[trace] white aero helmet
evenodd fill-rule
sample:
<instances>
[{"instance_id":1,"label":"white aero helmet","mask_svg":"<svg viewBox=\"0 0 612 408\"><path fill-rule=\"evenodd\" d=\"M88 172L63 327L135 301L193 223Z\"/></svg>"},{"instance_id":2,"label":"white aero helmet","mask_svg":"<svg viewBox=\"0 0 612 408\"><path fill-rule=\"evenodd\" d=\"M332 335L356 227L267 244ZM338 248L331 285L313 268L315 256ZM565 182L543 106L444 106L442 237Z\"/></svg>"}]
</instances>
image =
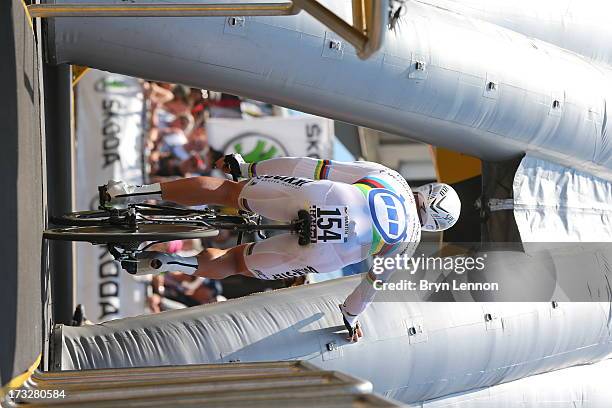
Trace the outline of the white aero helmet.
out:
<instances>
[{"instance_id":1,"label":"white aero helmet","mask_svg":"<svg viewBox=\"0 0 612 408\"><path fill-rule=\"evenodd\" d=\"M461 203L458 195L454 189L449 185L444 183L430 183L414 189L413 190L416 196L416 202L422 229L426 231L443 231L453 226L459 218L461 207Z\"/></svg>"}]
</instances>

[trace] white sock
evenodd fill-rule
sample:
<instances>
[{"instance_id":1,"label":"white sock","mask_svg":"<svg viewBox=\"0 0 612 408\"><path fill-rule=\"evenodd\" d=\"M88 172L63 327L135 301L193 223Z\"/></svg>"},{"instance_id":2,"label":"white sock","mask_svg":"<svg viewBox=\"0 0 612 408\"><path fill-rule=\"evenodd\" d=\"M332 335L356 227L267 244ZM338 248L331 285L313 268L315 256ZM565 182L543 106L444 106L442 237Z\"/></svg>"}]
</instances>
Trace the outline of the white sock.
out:
<instances>
[{"instance_id":1,"label":"white sock","mask_svg":"<svg viewBox=\"0 0 612 408\"><path fill-rule=\"evenodd\" d=\"M132 186L132 191L125 195L130 197L139 196L143 196L142 198L143 200L155 198L161 198L162 190L161 192L161 187L160 183L156 183L152 184L139 186Z\"/></svg>"}]
</instances>

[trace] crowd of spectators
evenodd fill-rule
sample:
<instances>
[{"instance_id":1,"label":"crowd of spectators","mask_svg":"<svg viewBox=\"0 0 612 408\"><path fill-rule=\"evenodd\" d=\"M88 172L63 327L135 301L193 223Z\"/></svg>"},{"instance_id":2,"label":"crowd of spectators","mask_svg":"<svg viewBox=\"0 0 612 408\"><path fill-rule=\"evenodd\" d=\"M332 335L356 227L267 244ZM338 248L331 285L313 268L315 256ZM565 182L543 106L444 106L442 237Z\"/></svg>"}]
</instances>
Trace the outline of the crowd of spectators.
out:
<instances>
[{"instance_id":1,"label":"crowd of spectators","mask_svg":"<svg viewBox=\"0 0 612 408\"><path fill-rule=\"evenodd\" d=\"M240 104L240 99L234 96L209 93L203 90L194 89L179 85L151 82L147 82L145 86L145 96L148 102L148 131L145 143L145 154L148 159L150 181L155 182L170 178L209 174L211 170L211 165L214 161L209 148L205 125L207 119L211 114L211 109L218 104L227 103L236 117L241 117Z\"/></svg>"}]
</instances>

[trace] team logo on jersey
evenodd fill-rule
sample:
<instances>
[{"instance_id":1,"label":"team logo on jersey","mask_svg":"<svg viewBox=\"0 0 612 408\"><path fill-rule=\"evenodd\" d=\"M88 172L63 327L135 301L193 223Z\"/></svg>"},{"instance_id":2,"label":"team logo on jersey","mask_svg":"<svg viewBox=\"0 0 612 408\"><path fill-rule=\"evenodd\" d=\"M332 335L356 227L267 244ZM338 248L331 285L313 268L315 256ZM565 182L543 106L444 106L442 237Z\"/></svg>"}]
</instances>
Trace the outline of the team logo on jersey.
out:
<instances>
[{"instance_id":1,"label":"team logo on jersey","mask_svg":"<svg viewBox=\"0 0 612 408\"><path fill-rule=\"evenodd\" d=\"M301 187L306 184L312 183L314 181L312 180L299 177L290 176L270 175L260 175L251 180L256 180L254 184L252 181L250 185L254 185L258 181L265 180L278 183L284 183L289 186L294 187Z\"/></svg>"},{"instance_id":2,"label":"team logo on jersey","mask_svg":"<svg viewBox=\"0 0 612 408\"><path fill-rule=\"evenodd\" d=\"M373 222L376 229L386 244L394 244L405 240L407 235L408 223L408 216L406 212L405 202L406 198L390 190L381 188L370 190L368 196L369 206Z\"/></svg>"}]
</instances>

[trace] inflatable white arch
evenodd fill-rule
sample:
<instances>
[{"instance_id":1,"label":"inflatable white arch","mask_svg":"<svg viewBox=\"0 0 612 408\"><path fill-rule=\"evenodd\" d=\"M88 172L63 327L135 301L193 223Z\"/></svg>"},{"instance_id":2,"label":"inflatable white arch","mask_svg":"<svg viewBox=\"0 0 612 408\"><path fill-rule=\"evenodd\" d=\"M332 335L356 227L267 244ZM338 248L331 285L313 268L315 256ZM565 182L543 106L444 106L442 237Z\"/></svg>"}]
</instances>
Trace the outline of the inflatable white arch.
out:
<instances>
[{"instance_id":1,"label":"inflatable white arch","mask_svg":"<svg viewBox=\"0 0 612 408\"><path fill-rule=\"evenodd\" d=\"M607 110L612 98L611 70L565 50L496 25L424 4L411 1L406 3L405 15L394 32L388 33L383 49L366 61L359 60L351 46L330 47L330 41L340 39L304 12L295 16L246 18L245 25L233 26L224 18L49 18L46 32L50 59L57 63L73 63L146 78L174 82L241 95L368 127L387 131L490 160L501 160L527 152L610 179L612 166L612 145L607 130ZM339 15L350 15L350 1L332 0L325 3Z\"/></svg>"},{"instance_id":2,"label":"inflatable white arch","mask_svg":"<svg viewBox=\"0 0 612 408\"><path fill-rule=\"evenodd\" d=\"M327 370L339 370L372 381L375 391L404 402L422 401L468 390L486 387L557 369L600 361L612 353L611 315L608 286L612 253L610 244L597 247L568 245L527 255L514 252L487 252L487 279L509 289L487 297L490 302L439 303L418 301L417 293L406 291L393 296L380 294L361 319L366 336L358 343L347 343L338 305L362 278L357 276L311 285L258 294L222 303L154 315L123 319L92 326L62 328L56 334L53 359L61 369L80 369L158 365L279 360L305 360ZM538 302L502 302L522 298L516 293L525 294L525 300L543 300ZM584 266L578 277L576 265ZM408 278L419 279L418 273ZM553 302L544 299L562 300Z\"/></svg>"},{"instance_id":3,"label":"inflatable white arch","mask_svg":"<svg viewBox=\"0 0 612 408\"><path fill-rule=\"evenodd\" d=\"M419 2L445 8L465 16L473 17L549 43L584 56L601 63L612 65L612 26L610 22L610 15L612 11L612 4L605 0L448 0L418 0Z\"/></svg>"}]
</instances>

